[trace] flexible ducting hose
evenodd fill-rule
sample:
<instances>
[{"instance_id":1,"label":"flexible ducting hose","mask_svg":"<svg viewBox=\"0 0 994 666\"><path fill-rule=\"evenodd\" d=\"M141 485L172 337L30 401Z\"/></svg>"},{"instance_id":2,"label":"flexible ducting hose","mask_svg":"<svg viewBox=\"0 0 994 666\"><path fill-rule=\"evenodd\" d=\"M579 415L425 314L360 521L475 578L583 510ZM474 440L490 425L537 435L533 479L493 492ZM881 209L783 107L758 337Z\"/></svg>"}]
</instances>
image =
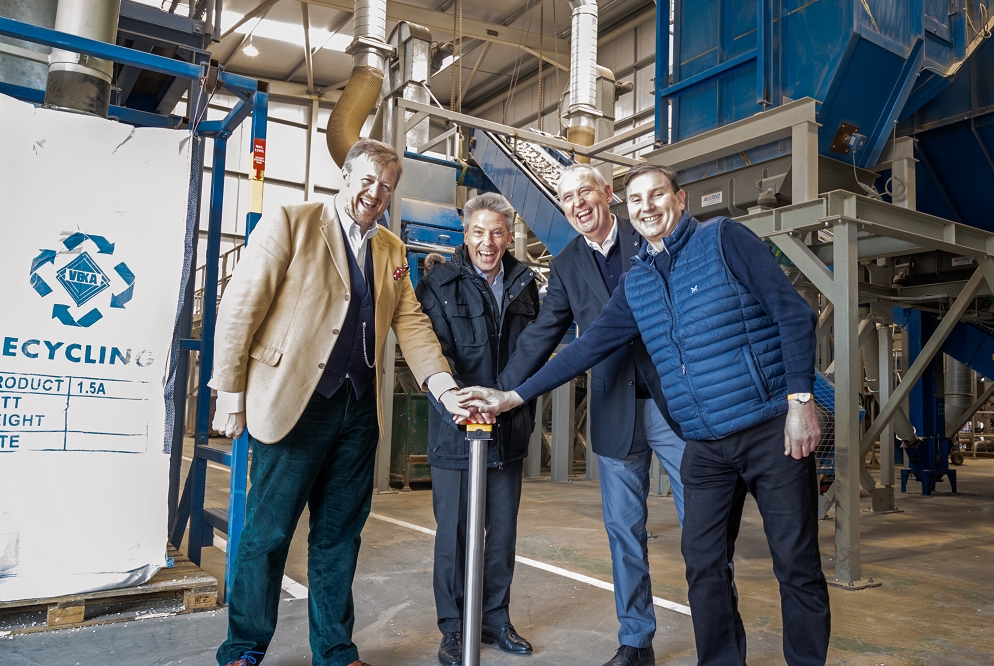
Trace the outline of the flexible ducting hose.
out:
<instances>
[{"instance_id":1,"label":"flexible ducting hose","mask_svg":"<svg viewBox=\"0 0 994 666\"><path fill-rule=\"evenodd\" d=\"M360 65L354 67L350 79L339 100L334 107L328 122L326 136L328 148L335 163L341 167L349 150L360 138L360 132L364 123L378 101L384 74L381 70L370 66Z\"/></svg>"},{"instance_id":2,"label":"flexible ducting hose","mask_svg":"<svg viewBox=\"0 0 994 666\"><path fill-rule=\"evenodd\" d=\"M588 146L593 145L595 136L595 131L593 127L585 126L570 126L567 130L567 140L572 143L582 146ZM579 163L589 163L591 158L584 156L576 155L575 160Z\"/></svg>"},{"instance_id":3,"label":"flexible ducting hose","mask_svg":"<svg viewBox=\"0 0 994 666\"><path fill-rule=\"evenodd\" d=\"M326 140L332 158L339 166L343 166L346 155L353 145L359 141L361 128L378 101L386 67L384 54L390 50L385 41L386 17L386 0L354 0L354 40L350 50L353 55L353 66L350 78L328 121Z\"/></svg>"}]
</instances>

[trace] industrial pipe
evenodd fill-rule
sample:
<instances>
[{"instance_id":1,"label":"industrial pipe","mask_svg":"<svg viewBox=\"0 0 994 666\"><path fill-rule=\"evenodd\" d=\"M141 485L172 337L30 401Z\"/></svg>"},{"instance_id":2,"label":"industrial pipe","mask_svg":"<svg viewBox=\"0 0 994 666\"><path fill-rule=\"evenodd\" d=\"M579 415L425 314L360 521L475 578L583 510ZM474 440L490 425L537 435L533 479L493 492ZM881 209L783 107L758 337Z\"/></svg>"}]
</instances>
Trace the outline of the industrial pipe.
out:
<instances>
[{"instance_id":1,"label":"industrial pipe","mask_svg":"<svg viewBox=\"0 0 994 666\"><path fill-rule=\"evenodd\" d=\"M386 41L386 0L354 0L354 34L352 42L347 50L353 57L353 69L349 80L328 121L326 138L331 157L341 167L349 150L359 139L362 126L379 99L386 65L386 55L391 50Z\"/></svg>"},{"instance_id":2,"label":"industrial pipe","mask_svg":"<svg viewBox=\"0 0 994 666\"><path fill-rule=\"evenodd\" d=\"M598 12L596 0L569 0L572 8L571 27L570 102L568 108L569 126L567 130L567 140L580 146L590 146L595 142L596 102ZM589 163L589 158L577 156L577 162Z\"/></svg>"},{"instance_id":3,"label":"industrial pipe","mask_svg":"<svg viewBox=\"0 0 994 666\"><path fill-rule=\"evenodd\" d=\"M859 350L862 356L865 376L872 390L879 392L880 387L879 380L880 361L879 356L879 347L877 336L868 336L869 343L864 343ZM915 448L921 444L914 427L903 409L899 407L895 413L891 423L894 428L894 433L906 448ZM890 443L881 442L881 446L889 446ZM885 406L881 404L881 409Z\"/></svg>"},{"instance_id":4,"label":"industrial pipe","mask_svg":"<svg viewBox=\"0 0 994 666\"><path fill-rule=\"evenodd\" d=\"M972 405L976 398L976 374L973 369L948 355L945 356L944 376L944 397L946 426L947 428L962 418L966 410Z\"/></svg>"},{"instance_id":5,"label":"industrial pipe","mask_svg":"<svg viewBox=\"0 0 994 666\"><path fill-rule=\"evenodd\" d=\"M45 105L107 117L109 107L113 69L112 61L91 57L60 49L53 49L49 61L49 70L46 87ZM120 0L59 0L55 24L57 31L108 43L115 44L120 11Z\"/></svg>"}]
</instances>

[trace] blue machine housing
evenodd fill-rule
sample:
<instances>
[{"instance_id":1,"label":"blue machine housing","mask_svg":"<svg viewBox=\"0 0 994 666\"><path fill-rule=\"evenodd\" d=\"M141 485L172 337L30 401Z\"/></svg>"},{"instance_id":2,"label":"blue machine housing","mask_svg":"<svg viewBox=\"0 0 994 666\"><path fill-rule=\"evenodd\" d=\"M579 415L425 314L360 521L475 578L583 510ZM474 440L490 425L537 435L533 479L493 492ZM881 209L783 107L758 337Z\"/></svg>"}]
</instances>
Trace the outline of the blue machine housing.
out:
<instances>
[{"instance_id":1,"label":"blue machine housing","mask_svg":"<svg viewBox=\"0 0 994 666\"><path fill-rule=\"evenodd\" d=\"M917 208L924 212L994 232L994 220L990 213L990 204L984 195L994 190L994 85L990 75L994 70L994 40L988 39L975 52L959 71L933 99L910 115L897 129L898 136L912 136L917 139L916 151Z\"/></svg>"},{"instance_id":2,"label":"blue machine housing","mask_svg":"<svg viewBox=\"0 0 994 666\"><path fill-rule=\"evenodd\" d=\"M667 81L669 63L665 24L672 3L674 12L672 83L657 91L657 141L676 142L748 117L789 100L811 97L822 102L818 112L820 154L865 168L875 165L897 121L922 107L951 83L946 73L965 58L975 34L968 26L967 5L957 0L912 0L904 3L887 0L719 0L696 2L672 0L657 4L657 81ZM694 179L777 157L790 152L790 141L781 141L686 172L685 179ZM844 123L869 138L866 148L852 155L847 148L831 147ZM973 24L980 22L980 7L969 2ZM667 104L672 99L672 128L668 123Z\"/></svg>"}]
</instances>

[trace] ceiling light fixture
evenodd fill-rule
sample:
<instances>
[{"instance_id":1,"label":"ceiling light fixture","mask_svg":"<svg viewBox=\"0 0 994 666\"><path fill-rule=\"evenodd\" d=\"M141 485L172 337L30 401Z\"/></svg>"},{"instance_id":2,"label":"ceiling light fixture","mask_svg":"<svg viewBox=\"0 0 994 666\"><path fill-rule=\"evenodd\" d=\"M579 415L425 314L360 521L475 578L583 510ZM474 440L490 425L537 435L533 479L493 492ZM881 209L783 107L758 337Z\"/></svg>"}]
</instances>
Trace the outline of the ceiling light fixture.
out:
<instances>
[{"instance_id":1,"label":"ceiling light fixture","mask_svg":"<svg viewBox=\"0 0 994 666\"><path fill-rule=\"evenodd\" d=\"M259 51L253 44L252 37L250 36L248 44L242 50L244 54L250 57L254 57L259 55Z\"/></svg>"}]
</instances>

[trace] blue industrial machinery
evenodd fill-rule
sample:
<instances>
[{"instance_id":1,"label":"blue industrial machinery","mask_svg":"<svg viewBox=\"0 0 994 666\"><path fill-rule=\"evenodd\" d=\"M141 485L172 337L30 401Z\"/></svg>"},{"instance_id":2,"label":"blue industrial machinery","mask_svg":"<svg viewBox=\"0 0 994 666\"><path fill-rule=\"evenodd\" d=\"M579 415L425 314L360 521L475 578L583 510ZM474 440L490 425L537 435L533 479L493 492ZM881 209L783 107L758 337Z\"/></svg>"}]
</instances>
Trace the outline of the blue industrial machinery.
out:
<instances>
[{"instance_id":1,"label":"blue industrial machinery","mask_svg":"<svg viewBox=\"0 0 994 666\"><path fill-rule=\"evenodd\" d=\"M508 199L511 204L551 254L556 255L577 233L568 223L558 203L555 193L538 179L508 145L489 132L473 130L475 145L473 154L477 163L499 192ZM558 162L564 165L564 159L554 151L547 151Z\"/></svg>"},{"instance_id":2,"label":"blue industrial machinery","mask_svg":"<svg viewBox=\"0 0 994 666\"><path fill-rule=\"evenodd\" d=\"M939 354L929 365L920 379L911 390L909 397L909 418L919 437L919 446L903 448L909 466L901 470L901 490L905 493L908 478L912 476L921 482L923 495L931 495L937 483L948 477L952 492L957 490L956 471L949 468L949 456L951 441L945 435L946 426L944 396L941 389L943 376L943 359ZM909 365L913 363L938 325L939 317L932 313L894 307L894 321L907 331L904 351Z\"/></svg>"},{"instance_id":3,"label":"blue industrial machinery","mask_svg":"<svg viewBox=\"0 0 994 666\"><path fill-rule=\"evenodd\" d=\"M897 136L912 136L916 139L917 179L917 208L924 212L994 232L994 220L990 213L990 205L984 194L994 190L994 89L990 74L994 69L994 40L987 39L932 100L911 113L905 108L906 119L898 127Z\"/></svg>"},{"instance_id":4,"label":"blue industrial machinery","mask_svg":"<svg viewBox=\"0 0 994 666\"><path fill-rule=\"evenodd\" d=\"M920 109L950 84L950 78L983 38L980 4L958 0L916 0L910 3L858 0L715 0L707 2L666 1L657 4L656 141L676 142L748 117L767 108L809 96L819 101L819 153L866 169L875 165L898 120ZM691 180L771 159L790 152L789 141L782 141L692 168L681 178ZM671 8L674 14L672 81L669 77L668 25ZM854 153L849 139L855 134L866 138L865 148Z\"/></svg>"},{"instance_id":5,"label":"blue industrial machinery","mask_svg":"<svg viewBox=\"0 0 994 666\"><path fill-rule=\"evenodd\" d=\"M246 436L235 441L231 451L209 445L210 388L206 385L212 372L224 177L212 177L205 273L203 326L200 339L190 339L194 281L191 269L174 344L175 376L173 383L174 424L171 454L169 502L170 541L178 547L190 520L189 557L199 565L202 545L212 541L214 527L227 533L226 590L230 588L231 565L244 521L245 496L248 449ZM160 113L162 106L151 107L148 96L134 98L137 108L113 105L108 115L135 126L170 127L188 126L194 137L188 229L191 236L191 261L197 254L201 188L203 172L203 139L214 140L213 174L224 174L227 141L236 127L251 115L253 146L265 141L268 106L267 85L254 79L228 73L215 62L204 62L194 44L187 44L193 62L169 58L118 45L91 40L0 17L0 35L113 61L119 74L131 69L165 75L163 93L154 97L160 105L176 94L176 81L187 81L194 118L186 119ZM181 425L185 420L185 393L189 357L183 351L200 352L194 457L183 493L178 500L179 477L183 448L183 433ZM203 510L208 459L231 467L231 506L229 511ZM221 87L236 95L241 101L221 120L205 121L209 96ZM0 81L0 92L33 103L43 103L44 92ZM150 34L139 26L140 17L123 16L121 35L125 40L133 33ZM260 217L259 211L247 215L246 240ZM133 101L130 94L124 101Z\"/></svg>"}]
</instances>

